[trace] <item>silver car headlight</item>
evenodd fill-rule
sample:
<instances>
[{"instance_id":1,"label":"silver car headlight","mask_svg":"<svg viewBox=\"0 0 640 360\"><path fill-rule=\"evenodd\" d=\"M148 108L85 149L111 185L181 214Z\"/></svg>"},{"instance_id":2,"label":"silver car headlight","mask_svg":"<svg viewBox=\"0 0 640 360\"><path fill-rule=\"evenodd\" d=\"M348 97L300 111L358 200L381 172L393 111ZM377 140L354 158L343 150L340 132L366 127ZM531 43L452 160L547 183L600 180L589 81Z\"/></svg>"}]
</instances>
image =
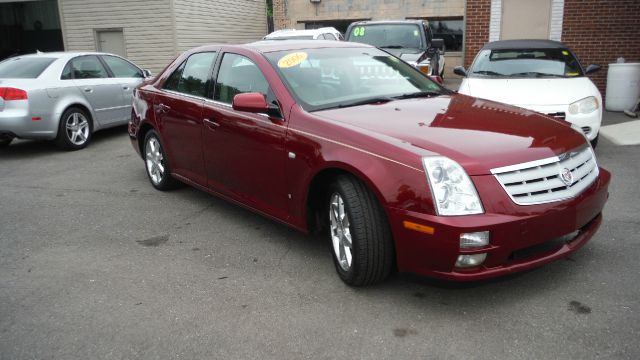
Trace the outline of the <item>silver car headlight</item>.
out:
<instances>
[{"instance_id":1,"label":"silver car headlight","mask_svg":"<svg viewBox=\"0 0 640 360\"><path fill-rule=\"evenodd\" d=\"M423 164L433 196L438 215L450 216L459 215L467 215L484 213L482 205L473 183L463 168L456 162L446 157L440 156L423 157Z\"/></svg>"},{"instance_id":2,"label":"silver car headlight","mask_svg":"<svg viewBox=\"0 0 640 360\"><path fill-rule=\"evenodd\" d=\"M589 96L591 97L584 98L573 103L569 105L569 110L568 108L570 114L588 114L598 109L599 105L597 98L593 96Z\"/></svg>"}]
</instances>

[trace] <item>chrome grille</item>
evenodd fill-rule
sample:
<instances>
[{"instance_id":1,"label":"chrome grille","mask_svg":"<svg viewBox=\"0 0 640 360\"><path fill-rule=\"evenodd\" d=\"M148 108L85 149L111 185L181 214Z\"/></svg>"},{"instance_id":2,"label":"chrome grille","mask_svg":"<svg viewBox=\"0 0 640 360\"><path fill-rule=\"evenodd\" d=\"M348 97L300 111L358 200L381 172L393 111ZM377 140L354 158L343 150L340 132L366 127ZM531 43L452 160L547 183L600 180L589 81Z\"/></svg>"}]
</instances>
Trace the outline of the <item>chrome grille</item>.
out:
<instances>
[{"instance_id":1,"label":"chrome grille","mask_svg":"<svg viewBox=\"0 0 640 360\"><path fill-rule=\"evenodd\" d=\"M565 112L557 112L553 113L549 113L546 115L559 119L564 120L566 119L566 115Z\"/></svg>"},{"instance_id":2,"label":"chrome grille","mask_svg":"<svg viewBox=\"0 0 640 360\"><path fill-rule=\"evenodd\" d=\"M491 171L514 202L520 205L530 205L558 201L577 196L596 180L599 172L595 156L591 147L587 146L558 156L536 161L493 169Z\"/></svg>"}]
</instances>

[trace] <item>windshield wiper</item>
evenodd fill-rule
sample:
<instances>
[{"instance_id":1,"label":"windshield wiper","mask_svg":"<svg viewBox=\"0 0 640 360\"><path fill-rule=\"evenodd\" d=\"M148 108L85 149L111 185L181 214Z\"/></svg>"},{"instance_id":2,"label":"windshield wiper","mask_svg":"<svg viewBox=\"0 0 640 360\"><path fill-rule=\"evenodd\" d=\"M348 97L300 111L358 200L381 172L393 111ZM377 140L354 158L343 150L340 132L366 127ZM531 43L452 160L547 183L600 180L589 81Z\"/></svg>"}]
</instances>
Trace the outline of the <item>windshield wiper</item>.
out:
<instances>
[{"instance_id":1,"label":"windshield wiper","mask_svg":"<svg viewBox=\"0 0 640 360\"><path fill-rule=\"evenodd\" d=\"M504 74L498 73L493 71L485 70L480 70L478 71L474 71L471 73L476 74L486 75L503 76L507 76Z\"/></svg>"},{"instance_id":2,"label":"windshield wiper","mask_svg":"<svg viewBox=\"0 0 640 360\"><path fill-rule=\"evenodd\" d=\"M384 103L396 100L394 98L385 96L380 96L382 97L375 97L361 100L336 106L337 108L341 108L357 106L370 104L383 103Z\"/></svg>"},{"instance_id":3,"label":"windshield wiper","mask_svg":"<svg viewBox=\"0 0 640 360\"><path fill-rule=\"evenodd\" d=\"M380 48L399 49L405 48L403 47L405 46L397 45L386 45L384 46L380 46Z\"/></svg>"},{"instance_id":4,"label":"windshield wiper","mask_svg":"<svg viewBox=\"0 0 640 360\"><path fill-rule=\"evenodd\" d=\"M438 96L442 95L442 93L434 91L419 91L421 92L408 93L396 96L394 96L394 98L399 99L407 99L414 98L429 97Z\"/></svg>"},{"instance_id":5,"label":"windshield wiper","mask_svg":"<svg viewBox=\"0 0 640 360\"><path fill-rule=\"evenodd\" d=\"M510 74L509 77L520 76L525 76L544 77L564 77L563 75L553 74L537 72L523 72L519 73Z\"/></svg>"}]
</instances>

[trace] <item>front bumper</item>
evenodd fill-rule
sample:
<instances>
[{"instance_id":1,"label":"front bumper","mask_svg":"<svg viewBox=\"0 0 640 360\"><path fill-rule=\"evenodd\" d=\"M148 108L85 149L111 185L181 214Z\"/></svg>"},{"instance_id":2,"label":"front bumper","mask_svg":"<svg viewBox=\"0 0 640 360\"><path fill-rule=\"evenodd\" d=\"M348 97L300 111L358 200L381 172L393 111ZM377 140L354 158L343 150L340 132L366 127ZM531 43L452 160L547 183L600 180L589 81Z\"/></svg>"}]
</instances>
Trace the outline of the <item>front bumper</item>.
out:
<instances>
[{"instance_id":1,"label":"front bumper","mask_svg":"<svg viewBox=\"0 0 640 360\"><path fill-rule=\"evenodd\" d=\"M480 280L528 270L570 255L584 245L596 232L602 221L602 210L607 199L610 173L601 168L599 177L588 189L573 199L547 204L521 206L514 204L505 192L499 193L495 190L499 186L493 176L474 176L474 182L482 198L486 213L479 215L445 217L422 214L394 208L388 209L396 243L398 267L400 271L447 280L462 281ZM471 250L461 250L459 246L460 233L490 231L490 245ZM483 265L472 268L456 268L455 263L458 255L488 253ZM434 228L433 235L409 230L402 225L406 220ZM551 240L573 233L572 238L561 242ZM554 245L537 251L546 244Z\"/></svg>"}]
</instances>

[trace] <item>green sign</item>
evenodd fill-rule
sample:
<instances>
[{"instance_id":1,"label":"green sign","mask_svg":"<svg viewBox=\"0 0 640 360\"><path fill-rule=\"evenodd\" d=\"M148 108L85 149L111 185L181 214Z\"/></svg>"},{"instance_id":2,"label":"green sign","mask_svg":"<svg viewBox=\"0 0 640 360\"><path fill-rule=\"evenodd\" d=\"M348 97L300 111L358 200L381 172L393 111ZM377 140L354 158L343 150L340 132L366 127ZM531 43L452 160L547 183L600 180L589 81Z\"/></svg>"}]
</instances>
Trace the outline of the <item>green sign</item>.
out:
<instances>
[{"instance_id":1,"label":"green sign","mask_svg":"<svg viewBox=\"0 0 640 360\"><path fill-rule=\"evenodd\" d=\"M353 36L357 37L364 36L365 34L365 28L363 27L356 27L353 31Z\"/></svg>"}]
</instances>

